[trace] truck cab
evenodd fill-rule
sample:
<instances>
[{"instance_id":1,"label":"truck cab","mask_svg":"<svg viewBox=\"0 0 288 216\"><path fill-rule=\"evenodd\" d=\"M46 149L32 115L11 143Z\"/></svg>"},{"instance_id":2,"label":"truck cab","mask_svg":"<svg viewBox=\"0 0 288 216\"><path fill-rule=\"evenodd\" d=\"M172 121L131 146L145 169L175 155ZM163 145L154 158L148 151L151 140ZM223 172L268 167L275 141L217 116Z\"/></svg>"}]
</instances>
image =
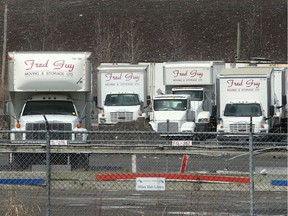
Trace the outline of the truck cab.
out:
<instances>
[{"instance_id":1,"label":"truck cab","mask_svg":"<svg viewBox=\"0 0 288 216\"><path fill-rule=\"evenodd\" d=\"M140 101L139 95L133 92L112 92L106 95L106 96L102 113L99 113L98 120L99 118L99 124L114 124L118 122L127 122L132 121L138 118L139 117L145 117L144 107L142 101Z\"/></svg>"},{"instance_id":2,"label":"truck cab","mask_svg":"<svg viewBox=\"0 0 288 216\"><path fill-rule=\"evenodd\" d=\"M224 110L223 116L220 120L220 124L217 125L217 132L228 133L250 133L250 122L252 117L252 133L268 133L269 129L268 121L265 117L265 112L262 107L261 103L254 101L232 101L227 103Z\"/></svg>"},{"instance_id":3,"label":"truck cab","mask_svg":"<svg viewBox=\"0 0 288 216\"><path fill-rule=\"evenodd\" d=\"M193 121L193 114L191 108L191 102L190 104L191 99L190 95L178 95L169 94L165 95L158 95L153 98L152 112L150 118L151 121L149 122L153 129L158 132L171 133L185 133L191 133L195 131L196 124Z\"/></svg>"},{"instance_id":4,"label":"truck cab","mask_svg":"<svg viewBox=\"0 0 288 216\"><path fill-rule=\"evenodd\" d=\"M212 104L211 99L207 94L207 93L203 87L176 87L172 88L172 94L188 94L191 96L190 105L192 113L192 117L196 124L196 127L198 131L208 131L210 127L211 128L212 128L211 123L211 112L210 110L212 109L211 104Z\"/></svg>"},{"instance_id":5,"label":"truck cab","mask_svg":"<svg viewBox=\"0 0 288 216\"><path fill-rule=\"evenodd\" d=\"M46 137L46 133L43 131L46 130L46 122L49 126L49 130L60 130L68 133L51 133L51 144L58 144L65 145L69 143L76 142L86 142L87 138L87 133L82 133L87 131L87 129L82 127L82 119L81 115L77 110L75 105L73 101L70 97L66 95L48 94L41 94L32 96L26 101L20 113L19 118L17 118L17 123L14 128L11 129L12 132L18 132L16 133L11 133L11 142L21 142L36 141L43 140L45 143ZM35 131L42 131L43 132L37 132ZM23 133L19 132L23 131Z\"/></svg>"}]
</instances>

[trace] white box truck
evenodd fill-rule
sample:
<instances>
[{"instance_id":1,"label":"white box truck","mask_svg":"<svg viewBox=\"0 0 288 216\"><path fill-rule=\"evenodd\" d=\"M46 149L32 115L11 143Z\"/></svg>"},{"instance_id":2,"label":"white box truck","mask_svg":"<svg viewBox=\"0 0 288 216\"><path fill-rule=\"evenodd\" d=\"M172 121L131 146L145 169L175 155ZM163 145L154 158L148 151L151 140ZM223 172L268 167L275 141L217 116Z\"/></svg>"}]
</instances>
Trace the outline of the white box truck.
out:
<instances>
[{"instance_id":1,"label":"white box truck","mask_svg":"<svg viewBox=\"0 0 288 216\"><path fill-rule=\"evenodd\" d=\"M242 133L249 133L250 129L250 121L252 118L252 133L267 133L279 130L283 122L288 121L283 119L284 115L286 102L284 77L287 72L285 68L244 67L246 68L239 68L223 69L217 77L217 108L220 122L217 126L217 132L221 133L225 133L225 135L219 135L217 140L236 137Z\"/></svg>"},{"instance_id":2,"label":"white box truck","mask_svg":"<svg viewBox=\"0 0 288 216\"><path fill-rule=\"evenodd\" d=\"M86 143L87 139L87 132L91 127L91 120L94 110L91 93L92 69L90 52L8 52L8 81L9 101L5 102L4 110L11 118L10 124L11 132L10 139L12 143L25 144L45 144L47 140L45 130L56 131L50 133L50 145L66 145L74 143ZM10 159L20 163L22 154L16 154ZM25 158L26 162L30 161Z\"/></svg>"},{"instance_id":3,"label":"white box truck","mask_svg":"<svg viewBox=\"0 0 288 216\"><path fill-rule=\"evenodd\" d=\"M270 132L276 133L280 132L281 133L287 133L287 121L288 113L287 106L288 76L288 68L286 67L273 67L273 70L271 76L271 103L274 107L274 112L272 122L272 127L270 128Z\"/></svg>"},{"instance_id":4,"label":"white box truck","mask_svg":"<svg viewBox=\"0 0 288 216\"><path fill-rule=\"evenodd\" d=\"M121 63L117 64L109 63L102 63L98 66L97 87L97 108L99 108L98 121L99 126L113 125L119 122L127 122L136 121L139 117L147 119L148 115L146 109L149 103L149 98L147 94L147 65L129 64Z\"/></svg>"},{"instance_id":5,"label":"white box truck","mask_svg":"<svg viewBox=\"0 0 288 216\"><path fill-rule=\"evenodd\" d=\"M153 97L152 110L150 117L150 121L149 123L152 127L154 131L162 133L161 136L178 137L176 138L183 137L186 139L188 137L192 137L192 133L195 132L195 128L196 126L193 120L190 99L190 95L170 94L164 94L162 95L158 95Z\"/></svg>"},{"instance_id":6,"label":"white box truck","mask_svg":"<svg viewBox=\"0 0 288 216\"><path fill-rule=\"evenodd\" d=\"M187 61L181 62L168 62L164 63L164 83L166 87L166 93L179 94L188 94L191 96L191 100L190 104L192 111L192 117L196 124L196 131L216 131L216 116L212 116L212 108L215 104L216 80L216 76L221 70L225 68L225 62L219 61Z\"/></svg>"}]
</instances>

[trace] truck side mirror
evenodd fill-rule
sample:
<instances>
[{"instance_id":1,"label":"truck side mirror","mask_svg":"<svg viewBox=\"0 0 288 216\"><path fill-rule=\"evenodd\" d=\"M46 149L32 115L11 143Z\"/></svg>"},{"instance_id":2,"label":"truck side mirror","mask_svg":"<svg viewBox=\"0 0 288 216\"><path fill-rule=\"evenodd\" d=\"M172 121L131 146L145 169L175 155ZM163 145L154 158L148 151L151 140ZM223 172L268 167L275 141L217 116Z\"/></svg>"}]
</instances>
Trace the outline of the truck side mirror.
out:
<instances>
[{"instance_id":1,"label":"truck side mirror","mask_svg":"<svg viewBox=\"0 0 288 216\"><path fill-rule=\"evenodd\" d=\"M9 101L4 101L3 106L3 111L5 115L8 115L9 113Z\"/></svg>"},{"instance_id":2,"label":"truck side mirror","mask_svg":"<svg viewBox=\"0 0 288 216\"><path fill-rule=\"evenodd\" d=\"M269 108L269 115L270 117L274 115L274 112L275 108L272 104Z\"/></svg>"},{"instance_id":3,"label":"truck side mirror","mask_svg":"<svg viewBox=\"0 0 288 216\"><path fill-rule=\"evenodd\" d=\"M282 95L282 106L285 106L287 103L287 99L286 95Z\"/></svg>"},{"instance_id":4,"label":"truck side mirror","mask_svg":"<svg viewBox=\"0 0 288 216\"><path fill-rule=\"evenodd\" d=\"M97 105L97 98L98 100L97 96L94 96L93 98L93 102L94 100L96 107Z\"/></svg>"},{"instance_id":5,"label":"truck side mirror","mask_svg":"<svg viewBox=\"0 0 288 216\"><path fill-rule=\"evenodd\" d=\"M287 104L287 100L286 95L282 95L282 102L281 106L277 106L276 108L278 109L282 108Z\"/></svg>"},{"instance_id":6,"label":"truck side mirror","mask_svg":"<svg viewBox=\"0 0 288 216\"><path fill-rule=\"evenodd\" d=\"M147 97L147 106L151 104L151 96L149 94Z\"/></svg>"},{"instance_id":7,"label":"truck side mirror","mask_svg":"<svg viewBox=\"0 0 288 216\"><path fill-rule=\"evenodd\" d=\"M217 114L217 105L213 105L212 107L212 111L211 115L214 116L218 115Z\"/></svg>"},{"instance_id":8,"label":"truck side mirror","mask_svg":"<svg viewBox=\"0 0 288 216\"><path fill-rule=\"evenodd\" d=\"M90 117L94 119L95 117L96 119L96 111L95 113L96 107L96 102L94 101L92 101L90 107L91 107L90 110Z\"/></svg>"}]
</instances>

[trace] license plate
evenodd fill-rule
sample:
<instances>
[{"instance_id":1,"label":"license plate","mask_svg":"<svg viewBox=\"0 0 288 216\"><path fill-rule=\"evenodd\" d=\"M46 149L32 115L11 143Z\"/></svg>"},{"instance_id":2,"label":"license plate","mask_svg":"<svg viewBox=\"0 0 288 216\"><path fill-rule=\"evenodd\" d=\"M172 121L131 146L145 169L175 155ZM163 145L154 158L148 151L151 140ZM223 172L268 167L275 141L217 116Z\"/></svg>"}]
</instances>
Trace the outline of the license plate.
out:
<instances>
[{"instance_id":1,"label":"license plate","mask_svg":"<svg viewBox=\"0 0 288 216\"><path fill-rule=\"evenodd\" d=\"M50 140L50 145L67 145L67 140Z\"/></svg>"},{"instance_id":2,"label":"license plate","mask_svg":"<svg viewBox=\"0 0 288 216\"><path fill-rule=\"evenodd\" d=\"M192 146L192 141L190 140L172 140L172 146Z\"/></svg>"}]
</instances>

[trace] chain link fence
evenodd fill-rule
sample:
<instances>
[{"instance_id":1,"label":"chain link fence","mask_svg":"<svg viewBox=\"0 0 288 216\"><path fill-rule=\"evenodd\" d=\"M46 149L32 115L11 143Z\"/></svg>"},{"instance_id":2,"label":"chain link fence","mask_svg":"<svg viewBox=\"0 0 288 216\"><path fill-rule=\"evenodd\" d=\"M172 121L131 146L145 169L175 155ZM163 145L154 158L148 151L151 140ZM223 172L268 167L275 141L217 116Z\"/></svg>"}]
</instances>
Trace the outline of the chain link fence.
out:
<instances>
[{"instance_id":1,"label":"chain link fence","mask_svg":"<svg viewBox=\"0 0 288 216\"><path fill-rule=\"evenodd\" d=\"M117 128L96 129L84 133L87 138L86 142L64 142L65 138L73 136L72 132L52 128L48 131L44 128L22 132L12 132L8 129L4 118L0 133L0 201L0 215L68 215L72 216L85 215L154 215L283 215L287 215L287 133L267 134L244 133L226 134L219 134L215 132L199 132L191 134L163 133L156 133L152 131L129 130L129 123L121 129ZM13 136L21 139L10 141ZM84 134L73 134L78 137Z\"/></svg>"}]
</instances>

